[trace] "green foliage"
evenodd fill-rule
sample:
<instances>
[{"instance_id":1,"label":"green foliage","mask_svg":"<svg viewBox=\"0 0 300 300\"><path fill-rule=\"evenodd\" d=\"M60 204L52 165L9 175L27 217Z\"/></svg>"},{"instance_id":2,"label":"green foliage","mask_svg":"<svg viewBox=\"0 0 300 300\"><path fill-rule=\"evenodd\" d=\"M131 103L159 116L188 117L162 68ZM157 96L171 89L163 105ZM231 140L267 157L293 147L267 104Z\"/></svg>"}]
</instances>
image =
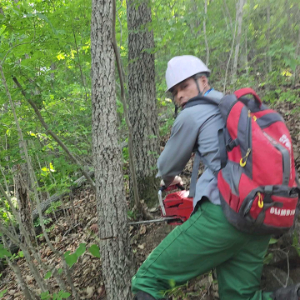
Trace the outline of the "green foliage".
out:
<instances>
[{"instance_id":1,"label":"green foliage","mask_svg":"<svg viewBox=\"0 0 300 300\"><path fill-rule=\"evenodd\" d=\"M12 255L9 251L9 250L5 248L3 244L0 243L0 259L2 259L6 257L11 257Z\"/></svg>"},{"instance_id":2,"label":"green foliage","mask_svg":"<svg viewBox=\"0 0 300 300\"><path fill-rule=\"evenodd\" d=\"M48 271L44 277L45 280L49 279L52 275L52 272L50 271Z\"/></svg>"},{"instance_id":3,"label":"green foliage","mask_svg":"<svg viewBox=\"0 0 300 300\"><path fill-rule=\"evenodd\" d=\"M85 252L86 250L86 245L85 243L81 243L74 253L71 254L70 250L69 252L68 250L65 254L64 252L64 257L68 266L71 268ZM98 245L94 244L87 250L92 254L92 255L98 258L100 258L100 253ZM58 272L62 272L62 269L61 271L59 270ZM50 273L50 277L48 273L47 273L50 278L51 275Z\"/></svg>"},{"instance_id":4,"label":"green foliage","mask_svg":"<svg viewBox=\"0 0 300 300\"><path fill-rule=\"evenodd\" d=\"M55 213L55 211L56 211L60 208L62 203L60 202L62 201L55 201L57 202L52 202L50 206L45 212L48 216L48 214Z\"/></svg>"},{"instance_id":5,"label":"green foliage","mask_svg":"<svg viewBox=\"0 0 300 300\"><path fill-rule=\"evenodd\" d=\"M268 253L265 257L263 263L266 265L270 263L271 262L272 262L274 256L273 253Z\"/></svg>"},{"instance_id":6,"label":"green foliage","mask_svg":"<svg viewBox=\"0 0 300 300\"><path fill-rule=\"evenodd\" d=\"M12 254L11 259L12 260L17 260L24 257L23 251L19 251L18 253Z\"/></svg>"},{"instance_id":7,"label":"green foliage","mask_svg":"<svg viewBox=\"0 0 300 300\"><path fill-rule=\"evenodd\" d=\"M44 218L43 221L45 225L47 225L51 223L52 223L53 220L50 218ZM34 226L35 227L39 227L41 225L39 217L33 222Z\"/></svg>"},{"instance_id":8,"label":"green foliage","mask_svg":"<svg viewBox=\"0 0 300 300\"><path fill-rule=\"evenodd\" d=\"M70 251L67 251L64 255L66 262L70 268L77 262L79 258L86 250L86 244L82 242L73 254L70 254Z\"/></svg>"},{"instance_id":9,"label":"green foliage","mask_svg":"<svg viewBox=\"0 0 300 300\"><path fill-rule=\"evenodd\" d=\"M277 240L279 239L271 238L269 242L269 245L275 244L279 241Z\"/></svg>"},{"instance_id":10,"label":"green foliage","mask_svg":"<svg viewBox=\"0 0 300 300\"><path fill-rule=\"evenodd\" d=\"M175 300L186 299L187 299L190 297L202 297L201 290L200 290L196 292L189 292L187 291L188 285L190 283L186 282L188 283L182 285L176 286L176 282L173 280L169 280L169 285L171 288L165 291L164 292L162 296L164 297L166 296L170 297Z\"/></svg>"},{"instance_id":11,"label":"green foliage","mask_svg":"<svg viewBox=\"0 0 300 300\"><path fill-rule=\"evenodd\" d=\"M6 289L0 292L0 298L2 298L5 294L5 292L6 294L8 290Z\"/></svg>"},{"instance_id":12,"label":"green foliage","mask_svg":"<svg viewBox=\"0 0 300 300\"><path fill-rule=\"evenodd\" d=\"M8 221L12 221L13 224L15 224L15 220L16 221L11 211L11 208L7 200L0 198L0 217L6 224L10 222ZM17 208L17 199L14 197L12 197L11 200L15 208Z\"/></svg>"},{"instance_id":13,"label":"green foliage","mask_svg":"<svg viewBox=\"0 0 300 300\"><path fill-rule=\"evenodd\" d=\"M137 216L136 215L136 211L135 210L131 211L133 210L128 210L127 213L128 217L132 220L135 220Z\"/></svg>"},{"instance_id":14,"label":"green foliage","mask_svg":"<svg viewBox=\"0 0 300 300\"><path fill-rule=\"evenodd\" d=\"M47 292L45 292L41 293L40 298L41 296L41 300L50 300L50 299L54 300L58 300L67 299L71 294L67 292L61 291L57 292L59 293L55 293L52 295L51 296L48 290Z\"/></svg>"},{"instance_id":15,"label":"green foliage","mask_svg":"<svg viewBox=\"0 0 300 300\"><path fill-rule=\"evenodd\" d=\"M300 256L300 252L299 237L297 231L295 230L293 234L293 241L292 246L296 249L298 256Z\"/></svg>"},{"instance_id":16,"label":"green foliage","mask_svg":"<svg viewBox=\"0 0 300 300\"><path fill-rule=\"evenodd\" d=\"M164 296L172 297L172 299L177 300L181 298L186 298L187 295L185 291L188 285L188 283L184 284L185 285L176 286L176 285L175 281L171 280L170 279L169 284L171 288L165 291L163 295Z\"/></svg>"},{"instance_id":17,"label":"green foliage","mask_svg":"<svg viewBox=\"0 0 300 300\"><path fill-rule=\"evenodd\" d=\"M37 105L42 116L48 125L84 165L92 165L91 148L91 75L91 42L90 38L91 4L83 0L68 1L57 0L50 2L37 0L32 2L3 0L0 5L3 11L0 15L0 57L10 93L16 105L16 110L29 151L41 192L52 194L68 190L79 174L78 169L60 147L45 130L35 116L32 109L11 79L14 75L23 87L27 98L31 99ZM300 62L296 52L300 27L297 15L299 4L297 0L289 0L290 10L284 0L272 1L272 4L265 0L259 3L247 3L244 7L244 16L237 81L234 85L227 85L227 90L247 86L266 88L272 87L266 94L266 101L285 100L293 102L298 101L299 91L281 91L280 85L291 86L295 79L293 74ZM151 1L152 21L141 30L154 31L155 47L143 49L155 55L157 102L160 112L164 116L160 128L160 135L164 136L168 134L173 123L173 105L165 93L166 86L164 77L167 61L175 55L193 54L204 59L206 54L205 39L202 29L204 17L203 6L194 1ZM228 14L223 0L209 1L206 19L207 39L210 51L209 65L212 70L211 79L214 88L221 89L223 82L231 47L235 22L235 1L227 0ZM5 171L9 184L13 183L13 175L8 170L19 164L24 163L20 155L19 140L11 109L7 102L7 94L0 84L0 120L2 125L0 129L0 162ZM116 36L126 76L128 62L126 1L122 1L117 4ZM119 129L123 136L126 129L123 106L119 98L120 90L117 86L117 107ZM123 152L124 163L128 163L128 148L124 147ZM7 222L9 216L0 207L0 213ZM268 58L272 59L272 71L268 70ZM267 23L267 9L270 4L270 19ZM229 68L229 77L232 67L230 63Z\"/></svg>"},{"instance_id":18,"label":"green foliage","mask_svg":"<svg viewBox=\"0 0 300 300\"><path fill-rule=\"evenodd\" d=\"M11 78L16 77L24 89L26 96L35 103L48 126L66 145L77 159L85 166L92 166L92 145L91 69L91 42L90 38L91 6L90 2L82 0L66 1L61 0L49 1L34 0L30 2L22 1L2 0L0 18L0 59L11 95L16 107L16 111L27 146L39 188L39 192L52 194L67 191L81 174L78 169L57 143L46 131L36 117L32 109ZM300 89L290 89L296 82L295 74L296 66L300 64L300 59L296 52L300 27L299 18L300 5L298 0L288 0L288 7L285 0L271 1L263 0L258 3L248 1L244 7L244 14L238 66L237 82L226 86L227 91L246 86L265 90L264 100L268 102L287 101L294 103L299 101ZM190 54L195 55L205 60L206 53L203 29L204 7L195 1L173 0L151 1L152 23L143 28L154 33L155 47L143 50L155 54L157 103L161 117L160 136L167 136L173 123L174 106L165 93L166 86L164 76L168 60L175 55ZM208 1L206 21L207 39L210 51L209 66L212 71L210 79L215 89L222 89L233 37L233 30L235 26L236 0L226 0L228 11L223 0ZM17 129L4 87L0 83L0 163L10 187L14 185L12 169L25 162L21 156ZM117 2L116 36L126 76L128 63L126 1ZM127 130L124 118L124 107L119 99L120 89L117 85L117 107L119 131L123 136L119 139L123 141ZM14 221L7 201L0 198L0 218L5 222ZM65 255L68 264L71 268L86 250L84 243L72 255L69 251ZM99 246L93 244L87 251L100 258ZM183 288L173 286L169 293L178 298ZM62 299L63 295L47 293L41 299ZM123 147L123 160L126 165L129 159L128 147ZM52 204L46 213L51 213L60 207L60 202ZM232 68L232 56L228 71L230 79ZM0 248L1 255L7 255L6 249ZM266 264L272 257L269 253L265 259ZM267 11L270 7L270 19L267 21ZM45 222L47 226L52 221L49 217ZM298 252L298 241L295 240L294 245ZM128 211L129 216L134 218L133 212ZM39 226L41 221L37 220L34 225ZM158 152L147 154L157 156ZM50 278L50 273L44 276Z\"/></svg>"},{"instance_id":19,"label":"green foliage","mask_svg":"<svg viewBox=\"0 0 300 300\"><path fill-rule=\"evenodd\" d=\"M92 254L92 255L98 258L100 258L100 250L98 245L94 244L87 250Z\"/></svg>"}]
</instances>

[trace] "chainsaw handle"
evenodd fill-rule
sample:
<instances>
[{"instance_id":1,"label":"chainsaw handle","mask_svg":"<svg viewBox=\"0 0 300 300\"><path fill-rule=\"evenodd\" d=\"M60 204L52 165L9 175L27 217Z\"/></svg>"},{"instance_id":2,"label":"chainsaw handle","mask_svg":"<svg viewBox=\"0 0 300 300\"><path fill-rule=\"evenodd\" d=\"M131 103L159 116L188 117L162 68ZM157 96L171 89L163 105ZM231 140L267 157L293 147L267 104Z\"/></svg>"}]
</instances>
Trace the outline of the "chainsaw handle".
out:
<instances>
[{"instance_id":1,"label":"chainsaw handle","mask_svg":"<svg viewBox=\"0 0 300 300\"><path fill-rule=\"evenodd\" d=\"M175 189L185 190L185 189L182 185L178 184L174 185L173 185L166 187L165 185L160 187L160 189L159 189L161 192L174 190Z\"/></svg>"}]
</instances>

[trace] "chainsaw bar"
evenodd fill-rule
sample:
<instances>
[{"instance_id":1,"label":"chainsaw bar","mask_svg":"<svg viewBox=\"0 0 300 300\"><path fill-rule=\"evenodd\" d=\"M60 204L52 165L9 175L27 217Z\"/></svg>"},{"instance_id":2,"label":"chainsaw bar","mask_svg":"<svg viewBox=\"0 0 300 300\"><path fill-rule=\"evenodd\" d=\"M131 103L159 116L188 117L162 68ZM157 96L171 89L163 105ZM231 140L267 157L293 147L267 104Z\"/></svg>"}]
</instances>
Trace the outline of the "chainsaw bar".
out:
<instances>
[{"instance_id":1,"label":"chainsaw bar","mask_svg":"<svg viewBox=\"0 0 300 300\"><path fill-rule=\"evenodd\" d=\"M178 217L165 217L157 219L149 220L134 222L130 222L127 224L131 225L146 224L151 223L155 223L167 221L174 220L178 220Z\"/></svg>"}]
</instances>

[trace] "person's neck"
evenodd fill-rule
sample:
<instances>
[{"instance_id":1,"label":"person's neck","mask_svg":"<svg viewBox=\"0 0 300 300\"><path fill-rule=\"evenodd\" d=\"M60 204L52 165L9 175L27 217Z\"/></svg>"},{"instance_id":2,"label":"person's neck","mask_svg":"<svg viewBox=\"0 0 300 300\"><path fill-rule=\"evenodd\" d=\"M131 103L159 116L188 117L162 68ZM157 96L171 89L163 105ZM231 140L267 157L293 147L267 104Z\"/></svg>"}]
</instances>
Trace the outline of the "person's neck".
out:
<instances>
[{"instance_id":1,"label":"person's neck","mask_svg":"<svg viewBox=\"0 0 300 300\"><path fill-rule=\"evenodd\" d=\"M208 91L210 90L210 85L209 85L203 90L203 94L204 94Z\"/></svg>"},{"instance_id":2,"label":"person's neck","mask_svg":"<svg viewBox=\"0 0 300 300\"><path fill-rule=\"evenodd\" d=\"M204 95L207 91L211 89L211 87L209 85L203 89L202 94Z\"/></svg>"}]
</instances>

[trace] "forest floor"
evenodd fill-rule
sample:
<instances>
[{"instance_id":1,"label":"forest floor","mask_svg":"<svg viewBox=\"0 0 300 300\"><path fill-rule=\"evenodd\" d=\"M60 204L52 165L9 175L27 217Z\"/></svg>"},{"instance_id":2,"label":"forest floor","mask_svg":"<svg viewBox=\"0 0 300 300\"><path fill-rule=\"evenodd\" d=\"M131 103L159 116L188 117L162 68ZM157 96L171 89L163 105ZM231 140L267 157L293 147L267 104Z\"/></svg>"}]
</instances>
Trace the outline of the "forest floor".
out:
<instances>
[{"instance_id":1,"label":"forest floor","mask_svg":"<svg viewBox=\"0 0 300 300\"><path fill-rule=\"evenodd\" d=\"M72 211L68 196L64 200L65 211L56 211L55 216L51 215L52 223L48 224L50 238L55 248L63 253L67 251L74 252L81 243L85 243L87 248L97 243L97 235L94 231L97 221L95 195L87 185L76 192L73 196L75 211ZM295 239L290 236L282 239L271 245L262 279L262 287L272 288L288 283L300 282L300 271L299 246L295 244ZM71 270L74 283L81 299L106 299L105 288L101 271L101 259L94 257L87 250L73 266ZM129 230L131 239L132 249L139 266L146 259L149 254L174 227L165 223L136 226L130 226ZM218 300L217 283L214 272L210 272L195 279L183 286L170 291L173 299L182 300L194 299L205 300ZM293 137L295 157L299 172L300 166L300 122L299 117L300 105L287 102L276 103L276 108L285 119ZM2 299L9 300L18 300L25 299L17 283L16 275L7 267L2 273L0 279L0 291L8 289ZM39 251L44 263L52 267L61 268L61 262L48 247L42 235L39 239ZM38 294L40 292L24 258L20 258L16 260L22 272L23 277L30 288ZM192 164L190 161L183 173L184 181L188 183ZM51 277L47 282L56 293L59 289L55 280ZM298 241L300 231L297 227L296 233Z\"/></svg>"}]
</instances>

